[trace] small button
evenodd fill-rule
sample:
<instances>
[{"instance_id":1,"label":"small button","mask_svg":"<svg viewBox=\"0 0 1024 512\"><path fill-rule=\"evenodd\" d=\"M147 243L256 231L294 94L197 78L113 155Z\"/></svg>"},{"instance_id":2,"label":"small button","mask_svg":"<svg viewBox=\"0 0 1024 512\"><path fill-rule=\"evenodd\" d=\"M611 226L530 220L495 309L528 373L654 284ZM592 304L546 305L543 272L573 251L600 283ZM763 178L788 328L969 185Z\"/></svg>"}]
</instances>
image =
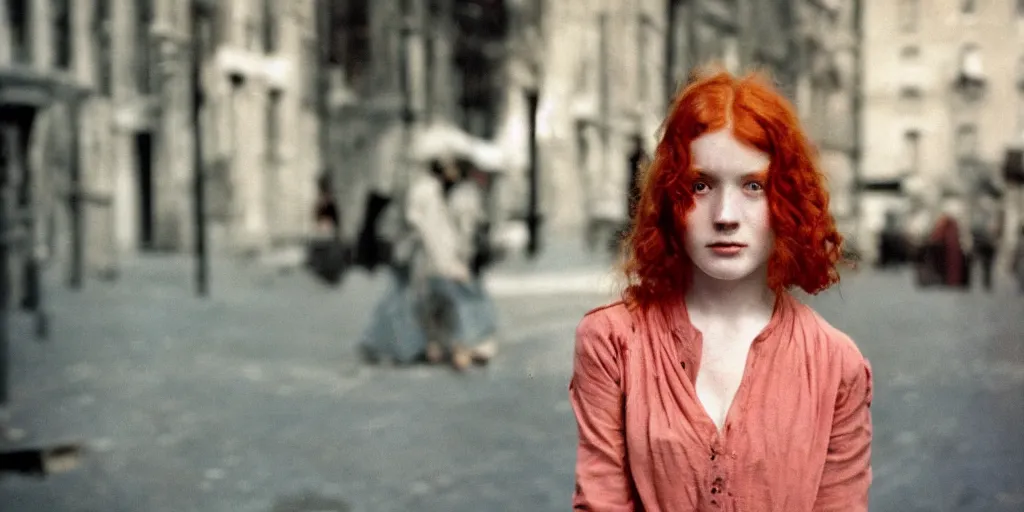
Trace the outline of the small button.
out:
<instances>
[{"instance_id":1,"label":"small button","mask_svg":"<svg viewBox=\"0 0 1024 512\"><path fill-rule=\"evenodd\" d=\"M716 454L714 453L712 453L709 459L713 461L716 460Z\"/></svg>"},{"instance_id":2,"label":"small button","mask_svg":"<svg viewBox=\"0 0 1024 512\"><path fill-rule=\"evenodd\" d=\"M682 362L680 363L683 370L687 369L686 368L686 363L684 362Z\"/></svg>"},{"instance_id":3,"label":"small button","mask_svg":"<svg viewBox=\"0 0 1024 512\"><path fill-rule=\"evenodd\" d=\"M712 487L711 492L713 494L717 494L718 492L718 488L714 487Z\"/></svg>"}]
</instances>

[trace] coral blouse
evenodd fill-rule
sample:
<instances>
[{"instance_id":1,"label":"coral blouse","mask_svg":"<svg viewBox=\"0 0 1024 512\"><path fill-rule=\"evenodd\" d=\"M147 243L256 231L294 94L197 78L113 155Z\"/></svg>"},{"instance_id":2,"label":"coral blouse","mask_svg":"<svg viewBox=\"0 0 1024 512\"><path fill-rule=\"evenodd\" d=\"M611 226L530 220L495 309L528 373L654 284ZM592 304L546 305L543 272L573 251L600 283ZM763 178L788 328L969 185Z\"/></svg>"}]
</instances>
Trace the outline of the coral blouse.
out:
<instances>
[{"instance_id":1,"label":"coral blouse","mask_svg":"<svg viewBox=\"0 0 1024 512\"><path fill-rule=\"evenodd\" d=\"M705 511L867 511L871 474L870 464L872 379L870 366L851 339L789 294L780 294L770 322L752 344L741 381L721 433L700 404L695 388L702 347L701 333L691 324L683 301L643 313L629 310L621 301L589 312L577 327L573 376L568 390L579 429L574 510L605 512L636 511L660 512Z\"/></svg>"}]
</instances>

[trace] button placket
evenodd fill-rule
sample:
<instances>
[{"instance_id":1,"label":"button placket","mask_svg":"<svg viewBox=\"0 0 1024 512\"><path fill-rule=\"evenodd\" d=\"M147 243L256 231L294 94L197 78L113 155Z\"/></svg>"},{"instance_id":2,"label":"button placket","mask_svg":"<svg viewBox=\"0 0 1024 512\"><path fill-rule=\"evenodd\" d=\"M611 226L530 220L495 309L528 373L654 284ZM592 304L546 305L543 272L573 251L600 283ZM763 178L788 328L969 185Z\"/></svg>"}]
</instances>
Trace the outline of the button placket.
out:
<instances>
[{"instance_id":1,"label":"button placket","mask_svg":"<svg viewBox=\"0 0 1024 512\"><path fill-rule=\"evenodd\" d=\"M724 484L724 479L719 475L712 483L711 492L714 496L722 493Z\"/></svg>"}]
</instances>

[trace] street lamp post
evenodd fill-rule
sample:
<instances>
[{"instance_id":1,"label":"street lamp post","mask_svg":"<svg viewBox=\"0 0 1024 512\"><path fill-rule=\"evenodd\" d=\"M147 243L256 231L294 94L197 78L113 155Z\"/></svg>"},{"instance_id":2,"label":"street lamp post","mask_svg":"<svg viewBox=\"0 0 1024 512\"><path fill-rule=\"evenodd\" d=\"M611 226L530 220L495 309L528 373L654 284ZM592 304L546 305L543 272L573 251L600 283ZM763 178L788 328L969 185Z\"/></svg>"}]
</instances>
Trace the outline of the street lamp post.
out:
<instances>
[{"instance_id":1,"label":"street lamp post","mask_svg":"<svg viewBox=\"0 0 1024 512\"><path fill-rule=\"evenodd\" d=\"M193 133L193 197L194 219L195 278L197 295L204 297L209 294L209 258L207 248L205 190L205 165L203 153L201 111L204 100L202 85L202 69L201 62L205 45L205 23L207 14L213 10L216 4L206 0L192 0L190 8L193 35L191 53L191 77L193 93L192 111Z\"/></svg>"},{"instance_id":2,"label":"street lamp post","mask_svg":"<svg viewBox=\"0 0 1024 512\"><path fill-rule=\"evenodd\" d=\"M317 84L318 134L318 146L320 154L321 175L333 182L332 160L329 156L331 127L331 117L328 97L330 85L330 78L328 71L333 48L331 35L333 16L332 0L317 0L317 39L319 51L317 61ZM340 225L335 227L340 230Z\"/></svg>"},{"instance_id":3,"label":"street lamp post","mask_svg":"<svg viewBox=\"0 0 1024 512\"><path fill-rule=\"evenodd\" d=\"M69 197L72 227L71 232L71 267L69 277L69 287L73 289L80 289L83 283L84 267L84 230L83 185L82 181L80 132L81 124L81 101L76 97L69 103L70 111L71 130L69 158L70 190Z\"/></svg>"},{"instance_id":4,"label":"street lamp post","mask_svg":"<svg viewBox=\"0 0 1024 512\"><path fill-rule=\"evenodd\" d=\"M543 220L540 212L539 197L540 179L537 142L537 112L539 96L537 88L533 87L527 91L529 125L528 144L529 142L528 199L527 227L528 233L527 255L534 258L538 253L541 246L540 239L541 225Z\"/></svg>"}]
</instances>

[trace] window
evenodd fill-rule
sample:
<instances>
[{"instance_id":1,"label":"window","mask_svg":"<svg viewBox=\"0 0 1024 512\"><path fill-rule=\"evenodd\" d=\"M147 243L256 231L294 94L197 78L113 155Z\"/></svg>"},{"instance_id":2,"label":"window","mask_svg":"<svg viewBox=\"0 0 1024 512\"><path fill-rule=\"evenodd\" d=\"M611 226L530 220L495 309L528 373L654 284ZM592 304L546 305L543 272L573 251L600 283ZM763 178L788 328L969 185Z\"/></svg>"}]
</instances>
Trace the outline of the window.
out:
<instances>
[{"instance_id":1,"label":"window","mask_svg":"<svg viewBox=\"0 0 1024 512\"><path fill-rule=\"evenodd\" d=\"M738 73L740 69L739 41L735 34L727 34L722 37L722 46L721 61L729 72L734 73Z\"/></svg>"},{"instance_id":2,"label":"window","mask_svg":"<svg viewBox=\"0 0 1024 512\"><path fill-rule=\"evenodd\" d=\"M271 54L277 51L278 47L278 21L278 13L276 8L279 4L277 0L263 0L262 5L262 30L263 48L265 53Z\"/></svg>"},{"instance_id":3,"label":"window","mask_svg":"<svg viewBox=\"0 0 1024 512\"><path fill-rule=\"evenodd\" d=\"M705 22L697 21L694 25L694 31L696 42L697 56L697 65L705 65L710 61L718 57L720 53L717 48L720 44L720 39L716 30Z\"/></svg>"},{"instance_id":4,"label":"window","mask_svg":"<svg viewBox=\"0 0 1024 512\"><path fill-rule=\"evenodd\" d=\"M912 85L903 86L900 90L900 98L905 101L916 101L921 99L923 95L919 87Z\"/></svg>"},{"instance_id":5,"label":"window","mask_svg":"<svg viewBox=\"0 0 1024 512\"><path fill-rule=\"evenodd\" d=\"M916 32L920 16L920 0L899 0L899 10L898 17L901 30L905 32Z\"/></svg>"},{"instance_id":6,"label":"window","mask_svg":"<svg viewBox=\"0 0 1024 512\"><path fill-rule=\"evenodd\" d=\"M301 93L302 103L306 108L315 108L317 101L319 89L320 56L319 47L316 38L308 37L303 40L301 61L303 62L303 71L304 81Z\"/></svg>"},{"instance_id":7,"label":"window","mask_svg":"<svg viewBox=\"0 0 1024 512\"><path fill-rule=\"evenodd\" d=\"M637 58L636 63L638 100L642 103L646 102L648 98L647 52L648 42L648 33L651 29L651 21L646 14L639 14L637 22Z\"/></svg>"},{"instance_id":8,"label":"window","mask_svg":"<svg viewBox=\"0 0 1024 512\"><path fill-rule=\"evenodd\" d=\"M150 31L153 21L153 2L149 0L136 0L136 27L137 41L135 47L135 58L134 63L136 75L136 83L139 93L148 94L153 91L152 62L152 47L150 43Z\"/></svg>"},{"instance_id":9,"label":"window","mask_svg":"<svg viewBox=\"0 0 1024 512\"><path fill-rule=\"evenodd\" d=\"M1016 3L1016 9L1015 9L1017 17L1024 17L1024 0L1017 0Z\"/></svg>"},{"instance_id":10,"label":"window","mask_svg":"<svg viewBox=\"0 0 1024 512\"><path fill-rule=\"evenodd\" d=\"M1015 75L1015 84L1017 89L1019 93L1024 93L1024 54L1023 56L1018 57L1016 66Z\"/></svg>"},{"instance_id":11,"label":"window","mask_svg":"<svg viewBox=\"0 0 1024 512\"><path fill-rule=\"evenodd\" d=\"M96 0L92 33L94 37L93 41L95 49L96 66L95 67L97 88L100 95L109 97L112 93L112 75L110 53L111 55L111 42L112 32L110 6L110 0Z\"/></svg>"},{"instance_id":12,"label":"window","mask_svg":"<svg viewBox=\"0 0 1024 512\"><path fill-rule=\"evenodd\" d=\"M6 0L6 4L9 23L11 33L10 38L12 49L12 58L15 63L26 65L31 64L32 54L30 31L30 25L28 17L28 0Z\"/></svg>"},{"instance_id":13,"label":"window","mask_svg":"<svg viewBox=\"0 0 1024 512\"><path fill-rule=\"evenodd\" d=\"M457 69L460 93L457 99L460 110L461 124L470 134L483 138L491 138L495 132L498 107L498 94L499 86L496 80L497 75L496 70L498 64L479 54L470 56L464 61L457 63Z\"/></svg>"},{"instance_id":14,"label":"window","mask_svg":"<svg viewBox=\"0 0 1024 512\"><path fill-rule=\"evenodd\" d=\"M977 155L977 143L978 145L977 128L972 124L965 124L958 127L956 135L955 149L958 158L969 158Z\"/></svg>"},{"instance_id":15,"label":"window","mask_svg":"<svg viewBox=\"0 0 1024 512\"><path fill-rule=\"evenodd\" d=\"M975 0L961 0L961 14L975 14L977 5Z\"/></svg>"},{"instance_id":16,"label":"window","mask_svg":"<svg viewBox=\"0 0 1024 512\"><path fill-rule=\"evenodd\" d=\"M342 67L346 81L359 90L369 75L371 59L371 32L369 20L369 2L365 0L354 0L347 2L333 2L334 7L331 13L331 29L329 37L330 52L329 59L330 64Z\"/></svg>"},{"instance_id":17,"label":"window","mask_svg":"<svg viewBox=\"0 0 1024 512\"><path fill-rule=\"evenodd\" d=\"M266 107L265 118L266 142L265 155L268 168L272 168L278 164L280 159L281 117L281 91L277 90L271 90L268 97Z\"/></svg>"},{"instance_id":18,"label":"window","mask_svg":"<svg viewBox=\"0 0 1024 512\"><path fill-rule=\"evenodd\" d=\"M920 132L915 129L909 129L904 132L903 143L903 155L906 166L906 170L912 173L917 173L920 169L920 155L919 151L920 141Z\"/></svg>"},{"instance_id":19,"label":"window","mask_svg":"<svg viewBox=\"0 0 1024 512\"><path fill-rule=\"evenodd\" d=\"M910 60L917 59L920 55L920 48L915 45L909 45L902 48L900 54L901 59L906 60Z\"/></svg>"},{"instance_id":20,"label":"window","mask_svg":"<svg viewBox=\"0 0 1024 512\"><path fill-rule=\"evenodd\" d=\"M57 68L65 70L70 69L72 57L71 46L71 21L70 4L69 0L57 0L51 3L53 26L54 64Z\"/></svg>"},{"instance_id":21,"label":"window","mask_svg":"<svg viewBox=\"0 0 1024 512\"><path fill-rule=\"evenodd\" d=\"M689 16L689 6L676 0L670 0L671 7L668 30L671 55L669 64L670 72L667 79L666 92L670 102L681 85L686 82L691 65L691 48L689 44L689 24L687 20Z\"/></svg>"},{"instance_id":22,"label":"window","mask_svg":"<svg viewBox=\"0 0 1024 512\"><path fill-rule=\"evenodd\" d=\"M246 10L243 26L244 28L244 48L249 51L258 51L262 45L262 24L259 16L251 10Z\"/></svg>"},{"instance_id":23,"label":"window","mask_svg":"<svg viewBox=\"0 0 1024 512\"><path fill-rule=\"evenodd\" d=\"M234 2L219 2L213 14L215 28L210 41L207 45L207 48L213 48L222 45L229 46L236 41L234 18L236 6Z\"/></svg>"}]
</instances>

